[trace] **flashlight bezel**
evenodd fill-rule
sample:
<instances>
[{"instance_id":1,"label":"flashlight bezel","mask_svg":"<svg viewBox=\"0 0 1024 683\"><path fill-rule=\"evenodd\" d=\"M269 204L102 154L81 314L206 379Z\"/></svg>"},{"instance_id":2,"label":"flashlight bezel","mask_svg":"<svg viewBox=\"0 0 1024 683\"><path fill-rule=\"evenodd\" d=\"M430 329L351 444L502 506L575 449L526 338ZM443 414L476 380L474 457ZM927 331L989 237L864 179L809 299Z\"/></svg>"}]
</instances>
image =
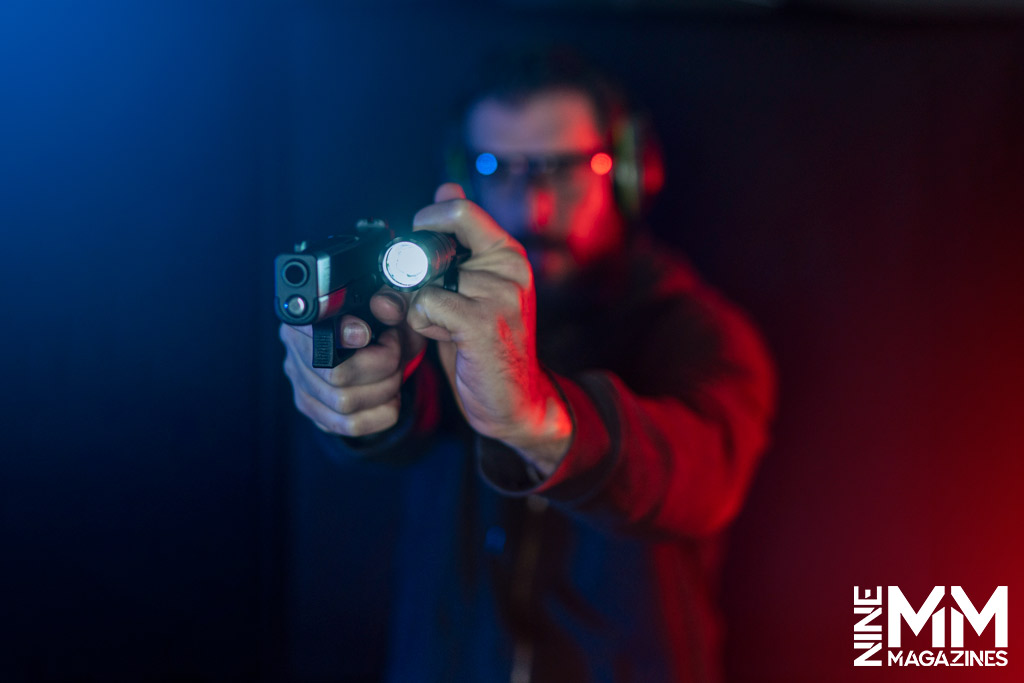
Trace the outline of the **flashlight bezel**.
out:
<instances>
[{"instance_id":1,"label":"flashlight bezel","mask_svg":"<svg viewBox=\"0 0 1024 683\"><path fill-rule=\"evenodd\" d=\"M380 253L378 264L381 275L390 287L398 291L409 292L415 291L425 286L454 266L464 258L453 235L434 231L424 230L397 237L386 244ZM427 269L421 281L413 285L402 285L393 281L385 266L385 258L391 248L404 242L410 242L422 250L427 260Z\"/></svg>"},{"instance_id":2,"label":"flashlight bezel","mask_svg":"<svg viewBox=\"0 0 1024 683\"><path fill-rule=\"evenodd\" d=\"M436 276L431 273L431 262L430 255L424 247L416 241L399 238L389 243L381 253L380 262L380 270L383 277L389 286L400 291L413 291L420 288ZM410 245L418 249L425 264L422 275L416 283L406 284L396 281L394 274L389 267L389 257L393 251L404 245Z\"/></svg>"}]
</instances>

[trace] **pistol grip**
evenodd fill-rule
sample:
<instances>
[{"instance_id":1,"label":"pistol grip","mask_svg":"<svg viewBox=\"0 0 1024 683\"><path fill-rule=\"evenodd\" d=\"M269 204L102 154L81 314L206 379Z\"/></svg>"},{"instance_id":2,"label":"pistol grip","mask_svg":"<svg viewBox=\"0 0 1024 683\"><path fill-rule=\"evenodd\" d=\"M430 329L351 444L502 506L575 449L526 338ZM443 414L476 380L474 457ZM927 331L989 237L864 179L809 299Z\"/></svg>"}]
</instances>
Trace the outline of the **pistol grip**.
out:
<instances>
[{"instance_id":1,"label":"pistol grip","mask_svg":"<svg viewBox=\"0 0 1024 683\"><path fill-rule=\"evenodd\" d=\"M337 319L331 318L312 324L313 337L313 350L312 367L317 368L333 368L351 357L356 349L341 348L337 342Z\"/></svg>"},{"instance_id":2,"label":"pistol grip","mask_svg":"<svg viewBox=\"0 0 1024 683\"><path fill-rule=\"evenodd\" d=\"M359 349L344 348L339 344L337 327L339 323L339 318L335 317L312 324L313 336L313 350L312 367L317 368L333 368L351 357ZM377 335L387 327L381 323L371 314L368 305L350 313L364 320L370 328L370 343L376 342Z\"/></svg>"}]
</instances>

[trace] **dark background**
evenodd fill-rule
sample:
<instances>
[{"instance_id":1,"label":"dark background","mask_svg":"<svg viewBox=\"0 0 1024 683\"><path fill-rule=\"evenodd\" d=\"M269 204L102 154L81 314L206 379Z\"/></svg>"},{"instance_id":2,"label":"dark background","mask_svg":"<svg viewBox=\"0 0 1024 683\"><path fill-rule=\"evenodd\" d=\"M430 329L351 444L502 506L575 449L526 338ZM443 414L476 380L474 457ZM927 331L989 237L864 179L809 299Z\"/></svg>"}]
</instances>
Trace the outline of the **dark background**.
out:
<instances>
[{"instance_id":1,"label":"dark background","mask_svg":"<svg viewBox=\"0 0 1024 683\"><path fill-rule=\"evenodd\" d=\"M406 225L442 177L438 162L442 132L477 58L491 50L560 38L579 46L625 81L650 111L668 154L668 185L651 218L663 238L686 249L703 273L758 320L779 363L782 399L774 439L733 536L722 590L729 623L728 666L733 681L1024 680L1012 637L1008 669L952 672L853 669L851 587L898 584L918 603L933 585L962 585L979 604L998 585L1010 585L1010 622L1019 624L1024 420L1024 25L1011 4L921 12L928 3L799 5L539 2L421 7L402 2L366 5L248 3L5 3L0 11L0 225L4 235L3 432L0 460L0 680L370 680L383 655L390 536L397 518L396 469L328 462L303 447L310 432L291 406L272 307L271 259L298 238L324 235L368 214Z\"/></svg>"}]
</instances>

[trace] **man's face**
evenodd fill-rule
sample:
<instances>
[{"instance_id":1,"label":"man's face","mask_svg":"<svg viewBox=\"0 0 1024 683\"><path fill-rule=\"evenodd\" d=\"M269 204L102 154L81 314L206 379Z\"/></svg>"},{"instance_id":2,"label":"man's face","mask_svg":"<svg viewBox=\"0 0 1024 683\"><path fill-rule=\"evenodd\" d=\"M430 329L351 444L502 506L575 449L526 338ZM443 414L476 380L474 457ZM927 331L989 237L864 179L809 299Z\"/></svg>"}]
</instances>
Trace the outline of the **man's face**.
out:
<instances>
[{"instance_id":1,"label":"man's face","mask_svg":"<svg viewBox=\"0 0 1024 683\"><path fill-rule=\"evenodd\" d=\"M592 165L594 155L605 151L606 137L598 127L590 99L583 93L564 89L538 93L520 104L508 104L495 99L483 99L471 108L467 123L467 140L471 153L477 200L501 225L526 246L537 278L543 284L559 285L621 247L623 240L623 223L615 205L611 173L598 160Z\"/></svg>"}]
</instances>

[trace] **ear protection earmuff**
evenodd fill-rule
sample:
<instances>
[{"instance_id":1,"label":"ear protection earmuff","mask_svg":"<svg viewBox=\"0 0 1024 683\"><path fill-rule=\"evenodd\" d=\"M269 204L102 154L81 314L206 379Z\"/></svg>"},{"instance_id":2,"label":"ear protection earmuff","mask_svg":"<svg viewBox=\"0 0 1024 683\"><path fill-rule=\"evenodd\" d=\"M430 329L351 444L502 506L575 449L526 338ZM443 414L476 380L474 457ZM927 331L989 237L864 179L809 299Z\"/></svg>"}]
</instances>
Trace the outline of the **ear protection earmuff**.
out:
<instances>
[{"instance_id":1,"label":"ear protection earmuff","mask_svg":"<svg viewBox=\"0 0 1024 683\"><path fill-rule=\"evenodd\" d=\"M613 162L612 172L616 201L620 212L627 221L633 222L643 217L654 198L664 185L664 166L662 154L649 123L645 117L627 114L611 124L611 146Z\"/></svg>"}]
</instances>

